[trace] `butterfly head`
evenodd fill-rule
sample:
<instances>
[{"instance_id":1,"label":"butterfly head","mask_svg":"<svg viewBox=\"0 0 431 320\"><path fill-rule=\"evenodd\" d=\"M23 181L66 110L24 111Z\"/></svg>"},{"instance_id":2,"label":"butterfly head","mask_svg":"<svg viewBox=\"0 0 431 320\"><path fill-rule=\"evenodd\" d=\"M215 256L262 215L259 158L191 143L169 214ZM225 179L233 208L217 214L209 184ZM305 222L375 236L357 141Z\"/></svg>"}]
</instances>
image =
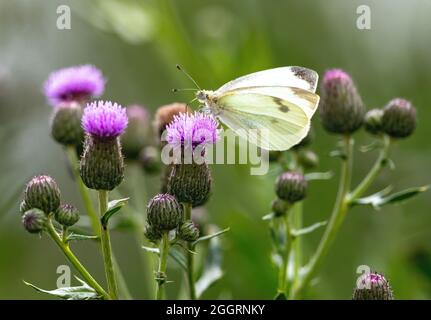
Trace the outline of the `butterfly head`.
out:
<instances>
[{"instance_id":1,"label":"butterfly head","mask_svg":"<svg viewBox=\"0 0 431 320\"><path fill-rule=\"evenodd\" d=\"M213 91L205 90L198 90L196 93L196 97L198 101L202 103L206 103L210 102L214 99L214 95Z\"/></svg>"}]
</instances>

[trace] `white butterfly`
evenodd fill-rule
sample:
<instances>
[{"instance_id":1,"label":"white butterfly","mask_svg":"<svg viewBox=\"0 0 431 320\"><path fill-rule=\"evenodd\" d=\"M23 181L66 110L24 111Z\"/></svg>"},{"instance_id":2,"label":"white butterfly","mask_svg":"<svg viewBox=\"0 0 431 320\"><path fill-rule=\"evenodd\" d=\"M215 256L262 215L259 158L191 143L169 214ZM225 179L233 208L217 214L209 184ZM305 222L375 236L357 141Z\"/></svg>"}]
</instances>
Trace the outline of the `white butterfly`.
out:
<instances>
[{"instance_id":1,"label":"white butterfly","mask_svg":"<svg viewBox=\"0 0 431 320\"><path fill-rule=\"evenodd\" d=\"M301 141L308 133L310 126L310 121L318 106L319 96L315 93L318 79L318 75L315 71L302 67L283 67L266 70L250 74L236 79L227 83L215 91L199 90L196 94L197 99L204 104L204 108L210 112L240 136L267 150L287 150ZM266 132L260 136L259 132Z\"/></svg>"}]
</instances>

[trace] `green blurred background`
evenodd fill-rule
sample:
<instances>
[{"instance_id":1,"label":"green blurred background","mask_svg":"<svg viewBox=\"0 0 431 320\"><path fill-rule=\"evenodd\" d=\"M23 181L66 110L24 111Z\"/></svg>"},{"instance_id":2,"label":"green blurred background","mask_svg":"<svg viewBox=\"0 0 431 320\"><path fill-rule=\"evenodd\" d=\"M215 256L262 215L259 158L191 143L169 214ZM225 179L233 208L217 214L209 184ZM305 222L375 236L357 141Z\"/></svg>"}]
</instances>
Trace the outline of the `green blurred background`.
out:
<instances>
[{"instance_id":1,"label":"green blurred background","mask_svg":"<svg viewBox=\"0 0 431 320\"><path fill-rule=\"evenodd\" d=\"M102 69L108 80L104 97L124 104L143 103L153 112L158 106L175 101L190 101L192 94L172 94L171 87L190 87L190 82L174 68L176 63L182 64L203 88L213 89L240 75L277 66L300 65L314 69L321 75L326 68L338 67L347 70L353 77L368 107L380 107L396 95L412 100L418 111L419 127L412 137L395 145L391 154L397 169L384 171L373 189L378 190L390 184L397 189L428 184L430 180L430 144L431 58L430 24L431 0L399 1L347 1L343 0L305 1L224 0L220 1L180 0L128 1L114 0L92 1L0 0L0 195L0 299L49 299L22 284L24 279L45 288L55 288L57 265L67 264L51 240L26 233L21 226L18 205L25 182L33 175L43 173L52 175L60 185L64 199L82 208L78 192L68 172L63 151L49 136L50 109L41 92L43 82L52 70L78 64L91 63ZM357 277L356 267L365 264L389 277L397 299L431 299L431 198L428 192L403 205L386 207L379 211L362 207L351 210L319 273L319 282L309 292L307 298L324 299L349 299ZM247 166L217 165L213 167L215 184L212 197L206 208L208 220L222 227L231 227L231 231L223 237L225 277L205 294L203 298L272 299L276 286L276 271L270 259L270 240L266 225L260 218L268 212L273 196L274 173L263 177L250 176ZM314 124L316 137L313 148L320 156L319 171L334 170L333 180L313 182L305 206L305 225L328 218L336 193L339 160L328 157L338 138L323 131L317 115ZM131 291L136 298L149 298L138 245L133 234L113 231L113 246ZM99 280L105 278L95 243L74 244L78 255ZM370 167L376 154L356 152L354 181L358 182ZM356 8L364 3L371 7L371 30L358 30ZM62 4L71 7L71 30L56 29L57 7ZM173 269L174 283L169 286L168 296L173 299L185 285L181 276ZM305 237L307 257L318 243L322 230ZM369 143L371 138L362 132L357 135L357 146ZM155 193L155 179L147 180L148 194Z\"/></svg>"}]
</instances>

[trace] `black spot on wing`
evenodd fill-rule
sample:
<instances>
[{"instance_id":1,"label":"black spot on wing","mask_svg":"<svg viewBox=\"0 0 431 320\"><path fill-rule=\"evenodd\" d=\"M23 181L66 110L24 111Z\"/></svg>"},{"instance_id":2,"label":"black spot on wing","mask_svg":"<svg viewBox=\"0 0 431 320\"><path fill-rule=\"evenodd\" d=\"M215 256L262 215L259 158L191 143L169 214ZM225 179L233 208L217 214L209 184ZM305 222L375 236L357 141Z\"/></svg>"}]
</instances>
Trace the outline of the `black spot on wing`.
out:
<instances>
[{"instance_id":1,"label":"black spot on wing","mask_svg":"<svg viewBox=\"0 0 431 320\"><path fill-rule=\"evenodd\" d=\"M303 80L307 81L310 85L313 88L317 80L316 77L316 73L308 69L301 67L295 67L297 66L291 68L291 69L295 76L296 76Z\"/></svg>"},{"instance_id":2,"label":"black spot on wing","mask_svg":"<svg viewBox=\"0 0 431 320\"><path fill-rule=\"evenodd\" d=\"M289 107L288 106L284 104L283 100L277 97L272 97L273 101L278 105L279 105L279 110L284 113L286 113L290 111Z\"/></svg>"}]
</instances>

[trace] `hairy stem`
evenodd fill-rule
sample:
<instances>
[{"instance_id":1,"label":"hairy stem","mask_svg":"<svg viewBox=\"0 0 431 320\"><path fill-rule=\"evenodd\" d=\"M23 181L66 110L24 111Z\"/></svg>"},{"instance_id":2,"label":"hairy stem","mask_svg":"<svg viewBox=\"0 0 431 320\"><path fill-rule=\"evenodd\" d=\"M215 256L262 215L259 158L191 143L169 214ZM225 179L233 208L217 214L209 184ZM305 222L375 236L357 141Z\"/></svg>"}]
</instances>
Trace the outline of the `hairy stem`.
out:
<instances>
[{"instance_id":1,"label":"hairy stem","mask_svg":"<svg viewBox=\"0 0 431 320\"><path fill-rule=\"evenodd\" d=\"M285 234L284 247L282 253L282 262L279 271L279 276L278 283L277 294L282 294L287 295L287 273L289 258L291 255L291 250L294 244L294 238L291 233L291 229L289 219L289 213L286 213L281 219Z\"/></svg>"},{"instance_id":2,"label":"hairy stem","mask_svg":"<svg viewBox=\"0 0 431 320\"><path fill-rule=\"evenodd\" d=\"M342 164L340 181L336 200L330 219L318 247L307 266L304 274L301 280L291 289L291 298L294 299L298 298L299 296L308 285L314 276L317 270L320 266L329 249L329 248L338 232L347 212L348 206L347 196L350 188L352 171L353 157L353 140L350 135L346 135L343 140L344 144L344 151L345 157Z\"/></svg>"},{"instance_id":3,"label":"hairy stem","mask_svg":"<svg viewBox=\"0 0 431 320\"><path fill-rule=\"evenodd\" d=\"M160 300L164 299L164 295L165 295L164 291L165 285L167 278L166 274L167 266L167 262L170 242L169 244L169 238L168 234L169 234L167 231L163 232L163 233L160 245L160 252L159 265L156 280L157 284L156 291L156 300Z\"/></svg>"},{"instance_id":4,"label":"hairy stem","mask_svg":"<svg viewBox=\"0 0 431 320\"><path fill-rule=\"evenodd\" d=\"M113 265L112 252L110 237L109 231L107 226L105 227L101 225L100 233L101 237L101 242L104 261L105 272L108 285L108 289L111 297L114 299L118 299L118 289L114 269ZM99 200L99 209L100 217L102 217L107 210L108 206L108 196L109 192L105 190L98 190Z\"/></svg>"},{"instance_id":5,"label":"hairy stem","mask_svg":"<svg viewBox=\"0 0 431 320\"><path fill-rule=\"evenodd\" d=\"M191 243L186 244L188 248L187 255L187 277L189 285L189 296L191 300L196 300L195 280L194 275L194 254L192 253L194 248L193 248ZM188 203L183 203L184 209L184 219L187 220L191 220L192 205Z\"/></svg>"},{"instance_id":6,"label":"hairy stem","mask_svg":"<svg viewBox=\"0 0 431 320\"><path fill-rule=\"evenodd\" d=\"M80 274L84 279L88 285L92 287L102 298L107 300L111 299L110 295L105 291L91 275L81 263L71 250L68 244L64 243L55 229L50 218L47 224L47 232L57 245L62 251L66 257Z\"/></svg>"}]
</instances>

